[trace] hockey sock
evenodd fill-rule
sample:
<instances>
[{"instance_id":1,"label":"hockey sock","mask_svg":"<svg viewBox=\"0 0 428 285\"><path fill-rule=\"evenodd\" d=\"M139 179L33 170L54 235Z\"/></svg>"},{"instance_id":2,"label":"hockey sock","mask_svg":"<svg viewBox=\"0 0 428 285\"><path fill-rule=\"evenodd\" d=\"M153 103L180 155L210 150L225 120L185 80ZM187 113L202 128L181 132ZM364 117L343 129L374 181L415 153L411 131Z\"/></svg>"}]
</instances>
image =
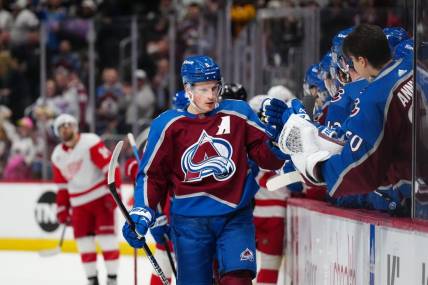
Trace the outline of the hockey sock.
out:
<instances>
[{"instance_id":1,"label":"hockey sock","mask_svg":"<svg viewBox=\"0 0 428 285\"><path fill-rule=\"evenodd\" d=\"M252 272L248 270L237 270L239 271L235 271L229 272L223 275L220 280L220 285L251 285L252 283Z\"/></svg>"},{"instance_id":2,"label":"hockey sock","mask_svg":"<svg viewBox=\"0 0 428 285\"><path fill-rule=\"evenodd\" d=\"M114 235L99 235L98 234L97 239L100 245L105 263L107 274L112 276L117 274L119 265L119 253L117 237Z\"/></svg>"},{"instance_id":3,"label":"hockey sock","mask_svg":"<svg viewBox=\"0 0 428 285\"><path fill-rule=\"evenodd\" d=\"M93 236L88 236L86 237L78 238L77 237L76 242L78 246L81 257L81 259L87 278L92 277L97 275L96 263L97 259L96 246L95 241Z\"/></svg>"},{"instance_id":4,"label":"hockey sock","mask_svg":"<svg viewBox=\"0 0 428 285\"><path fill-rule=\"evenodd\" d=\"M257 284L276 284L277 282L279 269L281 264L282 259L282 255L272 255L264 253L259 251L260 261L260 270L257 275Z\"/></svg>"}]
</instances>

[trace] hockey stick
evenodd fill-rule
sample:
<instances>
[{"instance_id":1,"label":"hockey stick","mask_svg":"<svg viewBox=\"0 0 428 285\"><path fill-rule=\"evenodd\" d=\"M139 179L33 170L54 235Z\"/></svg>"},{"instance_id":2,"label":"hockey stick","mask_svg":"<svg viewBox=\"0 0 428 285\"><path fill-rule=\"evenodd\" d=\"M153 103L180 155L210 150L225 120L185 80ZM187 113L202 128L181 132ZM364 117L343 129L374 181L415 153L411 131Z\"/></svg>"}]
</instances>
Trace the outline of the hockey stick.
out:
<instances>
[{"instance_id":1,"label":"hockey stick","mask_svg":"<svg viewBox=\"0 0 428 285\"><path fill-rule=\"evenodd\" d=\"M150 128L150 126L146 128L137 136L136 143L137 149L139 149L147 140L149 134Z\"/></svg>"},{"instance_id":2,"label":"hockey stick","mask_svg":"<svg viewBox=\"0 0 428 285\"><path fill-rule=\"evenodd\" d=\"M267 186L268 191L275 191L284 187L291 184L302 181L300 174L298 171L296 171L291 172L278 175L277 175L267 180L266 186Z\"/></svg>"},{"instance_id":3,"label":"hockey stick","mask_svg":"<svg viewBox=\"0 0 428 285\"><path fill-rule=\"evenodd\" d=\"M117 192L115 182L115 170L118 164L118 159L121 149L123 145L123 141L119 141L116 146L113 152L111 160L109 165L108 176L108 186L111 193L122 214L126 220L133 232L137 235L139 239L143 241L143 248L147 256L155 271L161 280L164 285L169 285L169 282L152 253L150 249L145 241L144 236L141 236L136 230L135 223L131 218L126 208L120 198Z\"/></svg>"},{"instance_id":4,"label":"hockey stick","mask_svg":"<svg viewBox=\"0 0 428 285\"><path fill-rule=\"evenodd\" d=\"M66 224L64 224L62 230L59 242L57 246L56 247L52 249L48 249L39 251L39 255L42 257L48 257L56 255L60 253L61 251L62 246L64 242L66 229L68 225Z\"/></svg>"},{"instance_id":5,"label":"hockey stick","mask_svg":"<svg viewBox=\"0 0 428 285\"><path fill-rule=\"evenodd\" d=\"M165 248L169 262L175 277L177 276L175 265L171 252L171 250L169 246L169 241L170 241L166 233L163 236L163 244ZM134 155L138 163L140 162L139 154L138 153L138 148L133 135L132 133L128 133L128 140L133 150ZM161 207L158 207L158 212L162 215L162 211ZM147 133L148 135L148 130Z\"/></svg>"}]
</instances>

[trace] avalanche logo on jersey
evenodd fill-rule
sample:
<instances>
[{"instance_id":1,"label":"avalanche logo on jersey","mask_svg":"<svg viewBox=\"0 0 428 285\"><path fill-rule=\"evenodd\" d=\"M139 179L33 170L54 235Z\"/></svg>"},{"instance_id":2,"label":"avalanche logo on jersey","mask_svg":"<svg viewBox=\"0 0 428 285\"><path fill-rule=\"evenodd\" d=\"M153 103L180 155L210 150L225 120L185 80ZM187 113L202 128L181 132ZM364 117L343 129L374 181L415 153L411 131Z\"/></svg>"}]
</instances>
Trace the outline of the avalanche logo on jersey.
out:
<instances>
[{"instance_id":1,"label":"avalanche logo on jersey","mask_svg":"<svg viewBox=\"0 0 428 285\"><path fill-rule=\"evenodd\" d=\"M236 168L235 164L231 158L233 153L232 145L226 140L210 136L203 130L197 142L186 149L181 160L181 166L185 176L184 181L189 182L201 181L205 177L213 176L218 181L223 181L229 179L235 172Z\"/></svg>"}]
</instances>

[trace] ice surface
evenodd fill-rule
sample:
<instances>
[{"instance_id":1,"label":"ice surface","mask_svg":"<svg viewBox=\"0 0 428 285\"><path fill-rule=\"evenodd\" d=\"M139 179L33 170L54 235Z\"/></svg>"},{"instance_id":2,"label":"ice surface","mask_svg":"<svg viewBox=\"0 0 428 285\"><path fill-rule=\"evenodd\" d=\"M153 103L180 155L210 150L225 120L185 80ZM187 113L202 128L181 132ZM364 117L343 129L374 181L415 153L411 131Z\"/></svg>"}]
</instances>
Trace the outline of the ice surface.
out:
<instances>
[{"instance_id":1,"label":"ice surface","mask_svg":"<svg viewBox=\"0 0 428 285\"><path fill-rule=\"evenodd\" d=\"M0 284L13 285L86 285L86 280L82 266L80 262L80 256L77 254L62 253L51 257L40 257L37 252L4 251L0 251ZM120 268L118 276L118 285L134 285L133 256L121 256L120 263ZM147 258L143 257L138 257L138 284L141 285L149 284L151 272L151 266ZM98 265L100 285L105 285L106 275L102 256L98 255Z\"/></svg>"}]
</instances>

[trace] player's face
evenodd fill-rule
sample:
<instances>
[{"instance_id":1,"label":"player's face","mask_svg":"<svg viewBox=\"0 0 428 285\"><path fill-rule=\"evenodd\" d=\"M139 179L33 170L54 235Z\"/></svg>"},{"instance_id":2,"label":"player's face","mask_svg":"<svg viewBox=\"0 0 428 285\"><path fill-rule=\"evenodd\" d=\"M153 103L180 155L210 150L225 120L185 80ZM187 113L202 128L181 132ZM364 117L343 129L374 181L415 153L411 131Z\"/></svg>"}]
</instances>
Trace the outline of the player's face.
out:
<instances>
[{"instance_id":1,"label":"player's face","mask_svg":"<svg viewBox=\"0 0 428 285\"><path fill-rule=\"evenodd\" d=\"M194 113L199 114L209 112L213 110L217 105L218 101L218 97L221 89L221 85L216 81L209 81L205 82L197 83L192 86L188 87L189 95L194 104L198 107L196 109L191 104L189 107Z\"/></svg>"},{"instance_id":2,"label":"player's face","mask_svg":"<svg viewBox=\"0 0 428 285\"><path fill-rule=\"evenodd\" d=\"M61 125L58 130L59 136L62 142L66 143L72 141L75 137L77 134L75 126L69 123L64 123L66 124Z\"/></svg>"},{"instance_id":3,"label":"player's face","mask_svg":"<svg viewBox=\"0 0 428 285\"><path fill-rule=\"evenodd\" d=\"M367 69L367 65L366 61L367 60L362 57L357 57L351 56L351 59L353 63L355 71L361 76L367 79L370 79L370 75Z\"/></svg>"}]
</instances>

